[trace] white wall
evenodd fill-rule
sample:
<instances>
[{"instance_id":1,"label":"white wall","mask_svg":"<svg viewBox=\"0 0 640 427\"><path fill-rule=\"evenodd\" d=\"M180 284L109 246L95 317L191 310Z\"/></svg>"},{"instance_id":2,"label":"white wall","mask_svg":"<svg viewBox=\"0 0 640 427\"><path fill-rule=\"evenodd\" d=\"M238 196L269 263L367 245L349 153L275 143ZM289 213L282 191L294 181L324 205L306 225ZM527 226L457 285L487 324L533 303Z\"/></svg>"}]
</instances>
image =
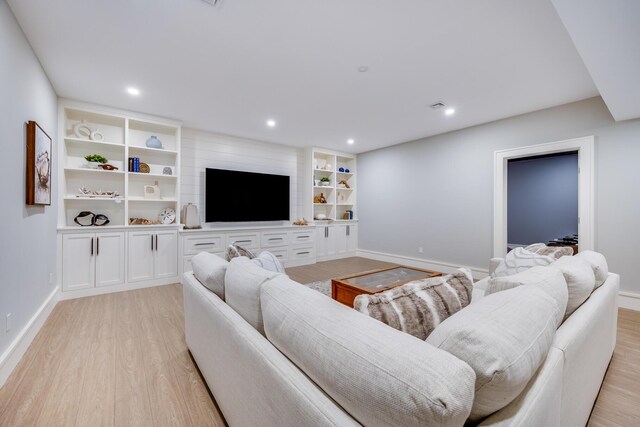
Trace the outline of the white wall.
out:
<instances>
[{"instance_id":1,"label":"white wall","mask_svg":"<svg viewBox=\"0 0 640 427\"><path fill-rule=\"evenodd\" d=\"M192 203L197 205L202 224L204 224L204 172L206 167L286 175L290 175L291 195L290 204L292 220L302 215L303 174L304 170L304 150L288 146L275 144L183 128L182 132L181 161L181 204ZM265 187L265 203L264 208L268 210L268 189Z\"/></svg>"},{"instance_id":2,"label":"white wall","mask_svg":"<svg viewBox=\"0 0 640 427\"><path fill-rule=\"evenodd\" d=\"M26 207L25 202L25 173L26 121L35 120L53 139L54 148L57 143L57 98L53 89L8 6L4 0L0 0L0 140L3 149L0 158L0 184L2 200L0 207L0 234L2 243L0 247L0 356L4 352L52 292L55 286L49 283L49 273L55 273L56 259L56 198L57 184L54 174L52 205L47 207ZM10 333L5 333L5 318L7 313L12 313L13 327ZM53 156L52 171L56 170L57 158Z\"/></svg>"},{"instance_id":3,"label":"white wall","mask_svg":"<svg viewBox=\"0 0 640 427\"><path fill-rule=\"evenodd\" d=\"M492 251L493 151L590 135L596 136L596 237L596 249L607 257L611 271L621 274L621 289L640 294L640 266L637 247L640 240L640 166L640 119L615 123L602 100L598 97L391 147L358 155L359 177L359 249L381 252L486 269ZM425 249L423 255L417 252L419 245ZM465 114L461 107L458 114Z\"/></svg>"}]
</instances>

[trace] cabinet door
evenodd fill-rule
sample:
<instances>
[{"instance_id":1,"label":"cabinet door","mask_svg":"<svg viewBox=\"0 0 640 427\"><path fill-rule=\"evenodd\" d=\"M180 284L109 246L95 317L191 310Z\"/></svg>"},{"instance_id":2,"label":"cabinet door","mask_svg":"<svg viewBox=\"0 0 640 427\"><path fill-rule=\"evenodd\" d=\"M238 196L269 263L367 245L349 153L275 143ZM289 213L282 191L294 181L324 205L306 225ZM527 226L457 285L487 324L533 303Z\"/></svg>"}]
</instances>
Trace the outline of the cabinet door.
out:
<instances>
[{"instance_id":1,"label":"cabinet door","mask_svg":"<svg viewBox=\"0 0 640 427\"><path fill-rule=\"evenodd\" d=\"M96 286L103 286L116 285L124 283L125 269L125 252L124 233L120 232L116 233L100 233L96 234L95 258L95 280Z\"/></svg>"},{"instance_id":2,"label":"cabinet door","mask_svg":"<svg viewBox=\"0 0 640 427\"><path fill-rule=\"evenodd\" d=\"M155 233L156 238L155 255L155 278L157 279L178 276L178 259L177 248L178 244L177 231L159 231Z\"/></svg>"},{"instance_id":3,"label":"cabinet door","mask_svg":"<svg viewBox=\"0 0 640 427\"><path fill-rule=\"evenodd\" d=\"M335 254L340 255L346 254L348 250L348 246L347 225L334 225L333 227L335 243Z\"/></svg>"},{"instance_id":4,"label":"cabinet door","mask_svg":"<svg viewBox=\"0 0 640 427\"><path fill-rule=\"evenodd\" d=\"M155 233L148 231L136 231L128 233L128 261L127 266L128 276L128 282L135 282L154 279L154 239Z\"/></svg>"},{"instance_id":5,"label":"cabinet door","mask_svg":"<svg viewBox=\"0 0 640 427\"><path fill-rule=\"evenodd\" d=\"M337 226L327 226L327 236L325 240L325 256L334 256L337 252L337 233L339 230Z\"/></svg>"},{"instance_id":6,"label":"cabinet door","mask_svg":"<svg viewBox=\"0 0 640 427\"><path fill-rule=\"evenodd\" d=\"M316 253L317 257L322 257L326 255L327 229L325 225L320 227L316 227Z\"/></svg>"},{"instance_id":7,"label":"cabinet door","mask_svg":"<svg viewBox=\"0 0 640 427\"><path fill-rule=\"evenodd\" d=\"M95 234L67 234L63 235L63 265L62 278L63 290L67 291L94 287L95 270L94 255Z\"/></svg>"},{"instance_id":8,"label":"cabinet door","mask_svg":"<svg viewBox=\"0 0 640 427\"><path fill-rule=\"evenodd\" d=\"M347 234L347 252L352 253L357 251L358 237L357 231L358 229L357 225L348 225Z\"/></svg>"}]
</instances>

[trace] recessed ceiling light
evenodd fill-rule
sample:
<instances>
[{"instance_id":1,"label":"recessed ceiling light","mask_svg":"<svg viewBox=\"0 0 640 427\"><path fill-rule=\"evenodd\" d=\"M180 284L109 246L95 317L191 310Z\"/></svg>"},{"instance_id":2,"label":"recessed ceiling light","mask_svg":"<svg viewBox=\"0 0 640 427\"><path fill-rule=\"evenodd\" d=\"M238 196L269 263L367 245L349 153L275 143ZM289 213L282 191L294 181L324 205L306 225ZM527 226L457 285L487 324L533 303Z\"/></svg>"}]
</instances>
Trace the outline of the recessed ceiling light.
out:
<instances>
[{"instance_id":1,"label":"recessed ceiling light","mask_svg":"<svg viewBox=\"0 0 640 427\"><path fill-rule=\"evenodd\" d=\"M140 94L140 90L134 87L128 87L127 89L127 93L133 96L137 96Z\"/></svg>"},{"instance_id":2,"label":"recessed ceiling light","mask_svg":"<svg viewBox=\"0 0 640 427\"><path fill-rule=\"evenodd\" d=\"M367 72L369 68L367 67L369 66L360 66L359 68L358 66L358 71L362 73Z\"/></svg>"},{"instance_id":3,"label":"recessed ceiling light","mask_svg":"<svg viewBox=\"0 0 640 427\"><path fill-rule=\"evenodd\" d=\"M347 141L348 145L349 143L350 145L355 143L355 140L353 139L348 139Z\"/></svg>"},{"instance_id":4,"label":"recessed ceiling light","mask_svg":"<svg viewBox=\"0 0 640 427\"><path fill-rule=\"evenodd\" d=\"M266 125L267 123L267 126L272 128L276 126L276 124L275 120L267 120Z\"/></svg>"},{"instance_id":5,"label":"recessed ceiling light","mask_svg":"<svg viewBox=\"0 0 640 427\"><path fill-rule=\"evenodd\" d=\"M453 115L455 113L455 109L453 108L449 108L445 110L445 114L448 115Z\"/></svg>"}]
</instances>

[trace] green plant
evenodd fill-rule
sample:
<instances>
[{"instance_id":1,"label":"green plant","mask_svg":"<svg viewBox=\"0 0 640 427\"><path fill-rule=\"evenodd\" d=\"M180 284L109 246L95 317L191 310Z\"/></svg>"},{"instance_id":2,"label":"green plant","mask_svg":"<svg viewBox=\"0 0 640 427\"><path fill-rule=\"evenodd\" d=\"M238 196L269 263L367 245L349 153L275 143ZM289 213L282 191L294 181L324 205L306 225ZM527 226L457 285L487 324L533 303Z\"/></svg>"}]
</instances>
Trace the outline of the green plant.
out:
<instances>
[{"instance_id":1,"label":"green plant","mask_svg":"<svg viewBox=\"0 0 640 427\"><path fill-rule=\"evenodd\" d=\"M323 177L319 180L322 182L330 182L330 178L325 176L326 177Z\"/></svg>"},{"instance_id":2,"label":"green plant","mask_svg":"<svg viewBox=\"0 0 640 427\"><path fill-rule=\"evenodd\" d=\"M108 159L107 159L101 155L97 154L91 154L93 155L89 155L85 156L85 160L86 160L89 162L108 163Z\"/></svg>"}]
</instances>

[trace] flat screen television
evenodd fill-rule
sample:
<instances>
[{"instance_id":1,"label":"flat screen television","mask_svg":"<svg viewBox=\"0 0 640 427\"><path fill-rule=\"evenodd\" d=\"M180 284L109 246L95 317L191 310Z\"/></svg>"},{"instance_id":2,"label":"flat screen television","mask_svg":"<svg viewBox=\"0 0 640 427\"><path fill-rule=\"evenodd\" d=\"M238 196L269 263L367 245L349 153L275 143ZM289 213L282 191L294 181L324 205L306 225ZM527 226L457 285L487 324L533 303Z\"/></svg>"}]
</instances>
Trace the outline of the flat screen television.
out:
<instances>
[{"instance_id":1,"label":"flat screen television","mask_svg":"<svg viewBox=\"0 0 640 427\"><path fill-rule=\"evenodd\" d=\"M205 222L237 222L282 221L290 219L290 176L237 171L207 168L205 172Z\"/></svg>"}]
</instances>

